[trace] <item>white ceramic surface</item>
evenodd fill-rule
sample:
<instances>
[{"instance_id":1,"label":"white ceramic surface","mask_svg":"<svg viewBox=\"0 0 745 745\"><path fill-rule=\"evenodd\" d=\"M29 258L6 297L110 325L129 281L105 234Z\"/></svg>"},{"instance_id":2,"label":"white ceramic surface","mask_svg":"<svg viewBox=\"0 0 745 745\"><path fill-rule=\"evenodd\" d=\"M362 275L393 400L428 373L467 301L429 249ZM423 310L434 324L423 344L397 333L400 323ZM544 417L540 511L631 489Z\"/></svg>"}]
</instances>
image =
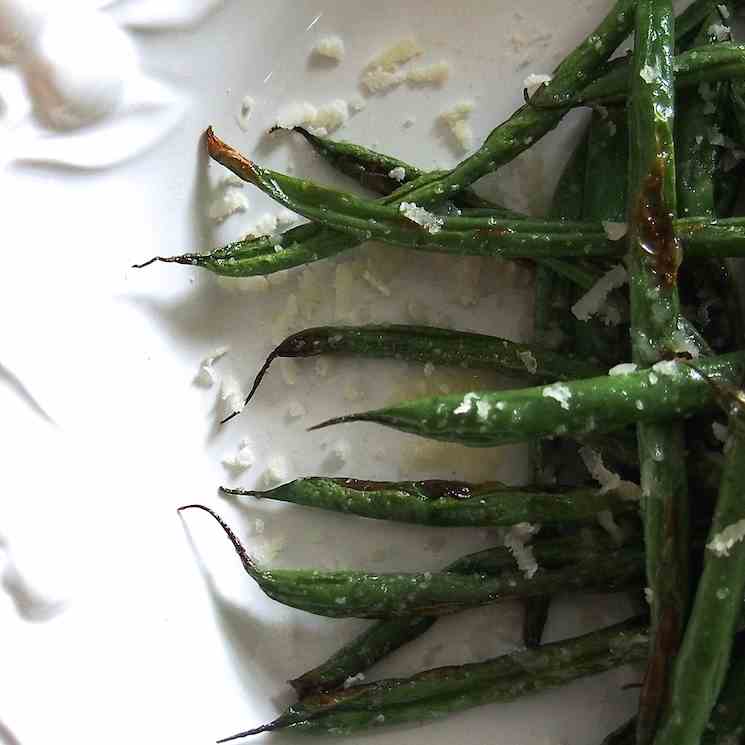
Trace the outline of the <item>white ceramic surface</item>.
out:
<instances>
[{"instance_id":1,"label":"white ceramic surface","mask_svg":"<svg viewBox=\"0 0 745 745\"><path fill-rule=\"evenodd\" d=\"M219 430L217 391L192 385L201 358L223 343L231 348L215 369L248 381L271 346L273 327L294 292L301 310L291 329L334 319L347 322L425 320L524 339L530 331L530 287L523 272L496 262L442 259L368 246L311 270L327 289L311 296L299 271L236 292L189 268L159 265L137 272L128 266L153 255L198 250L238 237L261 213L277 210L247 187L251 209L216 226L206 215L225 173L205 159L200 137L208 123L225 139L277 167L329 181L333 175L292 138L261 136L282 104L302 99L318 104L355 95L361 67L389 42L414 33L426 50L424 61L450 60L454 73L443 88L406 88L376 97L336 135L387 149L423 166L451 165L458 158L436 116L464 98L477 103L472 122L478 140L520 103L524 76L548 71L611 4L605 0L504 0L344 2L340 0L65 2L65 16L56 2L0 1L0 183L2 247L0 354L0 744L158 742L199 745L271 718L291 697L283 681L320 661L366 624L315 618L268 601L245 575L217 527L203 514L176 515L178 504L202 500L220 509L259 556L283 566L431 569L497 540L493 531L440 531L354 519L280 505L226 502L215 493L218 483L257 484L270 457L286 457L289 476L324 473L379 477L527 478L522 449L470 451L359 425L307 434L304 427L322 418L447 385L458 391L499 381L438 370L428 379L419 365L331 361L329 376L319 376L313 362L299 362L294 387L273 369L248 413ZM533 745L594 743L632 709L635 693L619 689L635 675L619 671L515 704L483 707L428 726L352 738L348 742ZM375 674L405 674L428 666L476 660L515 648L519 638L520 607L508 604L449 619L376 670ZM545 203L574 132L570 122L500 176L500 186L534 209ZM557 603L549 625L554 639L623 615L624 601L595 599ZM358 275L367 260L392 292L387 298L358 277L351 307L333 287L336 266L350 263ZM338 66L310 62L312 44L330 32L343 35L348 55ZM257 463L236 480L219 463L247 435ZM245 94L256 99L247 132L237 119ZM291 399L308 408L301 420L286 416ZM343 466L334 448L350 450Z\"/></svg>"}]
</instances>

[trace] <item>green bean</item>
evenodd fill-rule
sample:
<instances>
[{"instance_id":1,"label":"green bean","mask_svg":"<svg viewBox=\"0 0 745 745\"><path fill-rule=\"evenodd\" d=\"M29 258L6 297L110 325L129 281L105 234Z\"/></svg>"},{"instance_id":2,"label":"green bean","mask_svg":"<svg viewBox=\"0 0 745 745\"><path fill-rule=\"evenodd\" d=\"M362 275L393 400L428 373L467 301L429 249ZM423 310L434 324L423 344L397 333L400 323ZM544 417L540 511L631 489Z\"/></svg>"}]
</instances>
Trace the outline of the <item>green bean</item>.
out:
<instances>
[{"instance_id":1,"label":"green bean","mask_svg":"<svg viewBox=\"0 0 745 745\"><path fill-rule=\"evenodd\" d=\"M677 286L678 270L682 254L672 223L676 210L676 182L673 131L674 107L673 16L671 0L639 0L629 102L630 182L629 221L632 360L640 366L650 365L673 353L681 316ZM651 743L669 686L669 668L679 646L688 608L688 501L685 462L685 444L682 424L639 421L638 432L648 587L652 593L649 661L640 697L637 731L638 745Z\"/></svg>"},{"instance_id":2,"label":"green bean","mask_svg":"<svg viewBox=\"0 0 745 745\"><path fill-rule=\"evenodd\" d=\"M539 387L497 392L481 392L426 398L405 402L383 409L344 416L321 423L310 429L315 429L341 423L362 421L373 422L421 436L478 447L493 446L561 435L578 436L614 431L636 422L660 422L684 417L711 406L714 400L710 388L700 375L683 364L662 363L652 370L639 371L625 375L599 377ZM742 375L745 351L717 357L700 359L700 370L721 382L734 382Z\"/></svg>"},{"instance_id":3,"label":"green bean","mask_svg":"<svg viewBox=\"0 0 745 745\"><path fill-rule=\"evenodd\" d=\"M480 663L428 670L407 679L390 679L327 694L317 698L306 698L269 724L234 735L219 741L223 742L263 732L290 729L302 732L344 735L379 725L436 719L451 713L487 703L508 701L625 664L638 661L644 657L645 629L636 619L572 639L543 646L538 649L517 652Z\"/></svg>"},{"instance_id":4,"label":"green bean","mask_svg":"<svg viewBox=\"0 0 745 745\"><path fill-rule=\"evenodd\" d=\"M497 482L478 484L438 480L432 481L383 482L342 478L310 477L292 481L266 491L249 490L221 487L222 493L280 501L365 517L441 527L470 527L509 526L524 522L550 524L594 521L599 511L625 512L636 509L635 497L612 491L598 493L597 488L543 490L537 487L514 488Z\"/></svg>"},{"instance_id":5,"label":"green bean","mask_svg":"<svg viewBox=\"0 0 745 745\"><path fill-rule=\"evenodd\" d=\"M540 647L546 624L547 624L551 603L551 595L539 596L526 599L524 606L524 613L522 631L523 643L528 648L535 648Z\"/></svg>"},{"instance_id":6,"label":"green bean","mask_svg":"<svg viewBox=\"0 0 745 745\"><path fill-rule=\"evenodd\" d=\"M745 394L741 391L730 392L722 388L729 399L726 406L729 413L730 438L725 455L725 466L704 560L704 568L696 591L693 607L680 650L674 662L669 706L655 741L656 745L696 745L700 740L725 679L736 628L740 618L745 580L745 544L742 540L745 526L745 504L742 498L742 485L745 478Z\"/></svg>"},{"instance_id":7,"label":"green bean","mask_svg":"<svg viewBox=\"0 0 745 745\"><path fill-rule=\"evenodd\" d=\"M701 739L702 745L737 745L742 742L745 732L745 711L742 699L745 688L745 651L741 635L738 647L730 662L725 682L708 726Z\"/></svg>"},{"instance_id":8,"label":"green bean","mask_svg":"<svg viewBox=\"0 0 745 745\"><path fill-rule=\"evenodd\" d=\"M283 604L327 617L383 618L418 615L437 616L512 598L521 598L544 594L548 591L596 590L611 591L638 584L643 574L643 554L639 546L623 547L571 566L545 570L539 568L531 578L516 570L505 570L498 576L444 572L377 574L354 571L278 570L259 567L251 558L226 523L211 509L202 505L190 505L179 509L197 508L206 511L216 519L230 539L246 571L266 595Z\"/></svg>"},{"instance_id":9,"label":"green bean","mask_svg":"<svg viewBox=\"0 0 745 745\"><path fill-rule=\"evenodd\" d=\"M350 355L373 358L386 358L474 369L489 369L504 373L543 379L560 380L598 374L598 367L579 359L535 347L481 334L455 331L436 327L389 324L357 327L333 326L310 328L289 336L272 351L257 375L246 400L246 405L251 400L273 361L278 358L304 358L322 355Z\"/></svg>"},{"instance_id":10,"label":"green bean","mask_svg":"<svg viewBox=\"0 0 745 745\"><path fill-rule=\"evenodd\" d=\"M312 691L323 691L341 687L345 680L366 670L391 652L427 631L435 621L434 617L415 616L389 619L377 622L319 666L289 682L301 697ZM597 526L585 525L577 533L555 538L546 539L540 533L531 544L538 565L548 568L555 568L589 560L591 556L598 554L602 555L618 546L605 531ZM499 547L482 551L460 558L444 569L450 572L496 574L514 566L514 557L505 547ZM619 519L624 544L634 542L639 536L637 524L628 520Z\"/></svg>"}]
</instances>

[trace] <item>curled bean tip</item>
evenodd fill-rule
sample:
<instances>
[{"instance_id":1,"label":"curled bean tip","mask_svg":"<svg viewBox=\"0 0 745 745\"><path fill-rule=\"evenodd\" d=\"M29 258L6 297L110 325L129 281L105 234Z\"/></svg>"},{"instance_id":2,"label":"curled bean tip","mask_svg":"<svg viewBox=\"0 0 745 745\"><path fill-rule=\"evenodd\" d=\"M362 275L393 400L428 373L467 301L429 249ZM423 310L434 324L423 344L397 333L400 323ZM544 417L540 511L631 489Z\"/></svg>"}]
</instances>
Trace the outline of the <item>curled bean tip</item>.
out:
<instances>
[{"instance_id":1,"label":"curled bean tip","mask_svg":"<svg viewBox=\"0 0 745 745\"><path fill-rule=\"evenodd\" d=\"M352 414L326 420L318 424L311 426L306 430L309 432L340 424L361 421L376 421L373 417L363 414Z\"/></svg>"}]
</instances>

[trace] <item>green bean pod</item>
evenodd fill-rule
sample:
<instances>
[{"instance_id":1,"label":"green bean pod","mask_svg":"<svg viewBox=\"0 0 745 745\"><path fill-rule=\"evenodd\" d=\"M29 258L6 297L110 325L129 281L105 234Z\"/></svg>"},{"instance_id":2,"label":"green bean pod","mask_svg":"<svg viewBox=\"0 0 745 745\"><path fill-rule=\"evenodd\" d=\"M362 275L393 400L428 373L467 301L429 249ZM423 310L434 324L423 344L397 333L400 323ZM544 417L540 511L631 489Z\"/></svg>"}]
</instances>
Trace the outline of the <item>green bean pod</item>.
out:
<instances>
[{"instance_id":1,"label":"green bean pod","mask_svg":"<svg viewBox=\"0 0 745 745\"><path fill-rule=\"evenodd\" d=\"M697 373L683 363L662 363L651 370L638 371L625 375L607 376L538 387L496 392L481 392L426 398L405 402L383 409L344 416L326 421L311 429L349 422L372 422L433 439L456 442L475 447L488 447L555 436L579 436L610 432L638 422L650 423L678 419L713 405L714 396L708 383ZM732 383L742 376L745 352L738 352L718 357L700 359L698 369L719 382Z\"/></svg>"},{"instance_id":2,"label":"green bean pod","mask_svg":"<svg viewBox=\"0 0 745 745\"><path fill-rule=\"evenodd\" d=\"M480 663L427 670L410 678L385 680L302 700L271 723L230 736L219 741L224 742L268 731L291 729L299 732L344 735L378 726L436 719L451 713L487 703L508 701L645 658L646 630L636 619L576 638L543 646L537 649L517 652Z\"/></svg>"},{"instance_id":3,"label":"green bean pod","mask_svg":"<svg viewBox=\"0 0 745 745\"><path fill-rule=\"evenodd\" d=\"M289 682L301 697L313 691L324 691L341 687L345 680L366 670L391 652L424 633L436 621L435 617L415 616L389 619L377 622L338 651L322 664ZM539 533L531 544L537 563L543 567L554 568L576 564L581 561L589 561L593 555L602 555L618 546L605 531L597 526L585 525L578 532L557 538L545 538ZM496 574L514 567L515 559L506 547L496 547L462 557L446 567L445 571L463 573L477 573ZM639 531L636 523L628 520L619 520L624 544L632 544L638 539Z\"/></svg>"},{"instance_id":4,"label":"green bean pod","mask_svg":"<svg viewBox=\"0 0 745 745\"><path fill-rule=\"evenodd\" d=\"M739 643L736 650L731 659L724 685L709 723L701 739L702 745L736 745L741 742L745 734L745 710L742 705L742 698L745 687L745 639L740 635Z\"/></svg>"},{"instance_id":5,"label":"green bean pod","mask_svg":"<svg viewBox=\"0 0 745 745\"><path fill-rule=\"evenodd\" d=\"M273 500L365 517L441 527L476 527L509 526L524 522L550 524L595 521L598 512L609 510L620 513L637 509L636 498L613 491L600 493L597 488L562 490L542 490L536 487L515 488L499 483L472 484L448 481L376 482L345 478L310 477L292 481L266 491L260 491L221 487L222 493Z\"/></svg>"},{"instance_id":6,"label":"green bean pod","mask_svg":"<svg viewBox=\"0 0 745 745\"><path fill-rule=\"evenodd\" d=\"M655 741L655 745L694 745L699 743L725 680L736 628L741 616L742 599L745 588L745 543L742 538L745 527L745 502L742 496L742 487L745 474L745 394L737 390L726 407L730 412L730 439L725 456L726 460L716 508L705 553L703 572L698 584L691 614L679 653L674 662L669 706Z\"/></svg>"},{"instance_id":7,"label":"green bean pod","mask_svg":"<svg viewBox=\"0 0 745 745\"><path fill-rule=\"evenodd\" d=\"M355 571L277 570L260 568L251 558L226 523L211 509L202 505L190 505L180 509L197 508L206 511L216 519L230 539L246 571L257 583L265 594L283 604L326 617L387 618L401 616L438 616L514 598L522 598L560 591L612 591L638 584L643 574L643 553L640 546L626 546L571 566L545 570L540 567L530 579L518 570L504 570L499 576L445 572L378 574Z\"/></svg>"}]
</instances>

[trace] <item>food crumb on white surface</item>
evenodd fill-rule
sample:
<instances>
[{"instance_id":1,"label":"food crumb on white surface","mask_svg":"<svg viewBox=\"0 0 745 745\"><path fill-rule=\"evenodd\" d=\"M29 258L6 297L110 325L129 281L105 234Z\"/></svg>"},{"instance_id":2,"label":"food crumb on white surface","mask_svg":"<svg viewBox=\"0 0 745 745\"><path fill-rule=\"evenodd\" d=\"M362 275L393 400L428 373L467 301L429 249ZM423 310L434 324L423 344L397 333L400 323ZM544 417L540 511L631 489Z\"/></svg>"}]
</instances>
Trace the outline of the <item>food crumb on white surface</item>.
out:
<instances>
[{"instance_id":1,"label":"food crumb on white surface","mask_svg":"<svg viewBox=\"0 0 745 745\"><path fill-rule=\"evenodd\" d=\"M628 231L628 223L624 222L608 221L603 221L602 224L604 230L608 238L613 241L617 241L624 237Z\"/></svg>"},{"instance_id":2,"label":"food crumb on white surface","mask_svg":"<svg viewBox=\"0 0 745 745\"><path fill-rule=\"evenodd\" d=\"M202 359L200 363L199 369L194 379L194 384L207 388L212 387L217 380L216 374L213 367L214 363L220 359L229 352L229 346L221 346L213 351Z\"/></svg>"},{"instance_id":3,"label":"food crumb on white surface","mask_svg":"<svg viewBox=\"0 0 745 745\"><path fill-rule=\"evenodd\" d=\"M338 62L342 61L345 55L345 45L343 39L337 35L330 35L319 40L312 49L312 53L318 56Z\"/></svg>"},{"instance_id":4,"label":"food crumb on white surface","mask_svg":"<svg viewBox=\"0 0 745 745\"><path fill-rule=\"evenodd\" d=\"M227 374L222 379L220 391L220 398L222 399L225 413L230 414L242 411L244 407L245 394L237 380L233 375Z\"/></svg>"},{"instance_id":5,"label":"food crumb on white surface","mask_svg":"<svg viewBox=\"0 0 745 745\"><path fill-rule=\"evenodd\" d=\"M533 552L532 548L528 543L532 537L540 530L540 526L524 522L513 526L508 530L504 538L504 545L512 554L516 561L518 567L528 579L532 578L539 568Z\"/></svg>"},{"instance_id":6,"label":"food crumb on white surface","mask_svg":"<svg viewBox=\"0 0 745 745\"><path fill-rule=\"evenodd\" d=\"M291 419L298 419L304 417L307 413L307 409L303 403L297 399L293 399L288 402L287 411L287 416Z\"/></svg>"},{"instance_id":7,"label":"food crumb on white surface","mask_svg":"<svg viewBox=\"0 0 745 745\"><path fill-rule=\"evenodd\" d=\"M551 385L544 387L542 391L542 397L551 398L557 401L563 410L569 410L570 406L570 400L572 396L571 389L566 385L558 382Z\"/></svg>"},{"instance_id":8,"label":"food crumb on white surface","mask_svg":"<svg viewBox=\"0 0 745 745\"><path fill-rule=\"evenodd\" d=\"M335 131L345 124L349 118L349 105L344 99L335 99L328 103L318 106L306 101L290 104L280 109L276 117L276 125L287 130L299 126L306 127L313 135L324 136Z\"/></svg>"},{"instance_id":9,"label":"food crumb on white surface","mask_svg":"<svg viewBox=\"0 0 745 745\"><path fill-rule=\"evenodd\" d=\"M255 456L252 448L252 444L249 438L242 438L239 443L236 452L229 455L224 456L221 462L228 469L236 473L240 473L250 468L255 463Z\"/></svg>"},{"instance_id":10,"label":"food crumb on white surface","mask_svg":"<svg viewBox=\"0 0 745 745\"><path fill-rule=\"evenodd\" d=\"M261 477L261 482L262 488L271 488L287 481L289 476L290 468L286 457L281 454L272 454L269 458Z\"/></svg>"},{"instance_id":11,"label":"food crumb on white surface","mask_svg":"<svg viewBox=\"0 0 745 745\"><path fill-rule=\"evenodd\" d=\"M423 50L415 38L411 37L406 37L395 42L387 47L370 61L363 71L360 83L367 92L372 94L384 92L401 84L406 78L405 73L400 70L401 66L422 54Z\"/></svg>"},{"instance_id":12,"label":"food crumb on white surface","mask_svg":"<svg viewBox=\"0 0 745 745\"><path fill-rule=\"evenodd\" d=\"M393 179L400 182L404 181L406 177L406 169L400 166L397 166L389 171L388 176Z\"/></svg>"},{"instance_id":13,"label":"food crumb on white surface","mask_svg":"<svg viewBox=\"0 0 745 745\"><path fill-rule=\"evenodd\" d=\"M612 291L621 287L628 281L628 275L626 269L619 263L603 275L571 308L573 314L578 320L587 321L593 316L600 312L608 296Z\"/></svg>"},{"instance_id":14,"label":"food crumb on white surface","mask_svg":"<svg viewBox=\"0 0 745 745\"><path fill-rule=\"evenodd\" d=\"M540 74L532 73L526 77L523 83L524 88L527 90L529 96L533 96L538 90L542 86L551 82L552 76L548 74Z\"/></svg>"},{"instance_id":15,"label":"food crumb on white surface","mask_svg":"<svg viewBox=\"0 0 745 745\"><path fill-rule=\"evenodd\" d=\"M441 61L427 65L415 67L408 71L406 78L407 82L416 85L443 85L449 78L451 71L451 66L446 60Z\"/></svg>"},{"instance_id":16,"label":"food crumb on white surface","mask_svg":"<svg viewBox=\"0 0 745 745\"><path fill-rule=\"evenodd\" d=\"M249 201L246 195L239 189L231 186L213 200L209 206L208 211L208 217L215 222L221 222L233 215L240 212L244 212L248 209Z\"/></svg>"},{"instance_id":17,"label":"food crumb on white surface","mask_svg":"<svg viewBox=\"0 0 745 745\"><path fill-rule=\"evenodd\" d=\"M726 527L720 532L713 536L712 540L707 544L706 548L719 557L728 557L732 548L739 542L745 540L745 518Z\"/></svg>"},{"instance_id":18,"label":"food crumb on white surface","mask_svg":"<svg viewBox=\"0 0 745 745\"><path fill-rule=\"evenodd\" d=\"M402 202L399 206L399 211L408 219L416 223L432 234L438 233L442 229L443 219L415 203L409 202Z\"/></svg>"},{"instance_id":19,"label":"food crumb on white surface","mask_svg":"<svg viewBox=\"0 0 745 745\"><path fill-rule=\"evenodd\" d=\"M461 151L466 152L472 148L474 138L473 131L468 120L475 107L474 101L465 100L458 103L451 109L442 113L439 118L448 128Z\"/></svg>"},{"instance_id":20,"label":"food crumb on white surface","mask_svg":"<svg viewBox=\"0 0 745 745\"><path fill-rule=\"evenodd\" d=\"M238 124L243 131L248 131L249 127L249 122L256 104L255 99L249 95L245 95L242 100L237 118Z\"/></svg>"},{"instance_id":21,"label":"food crumb on white surface","mask_svg":"<svg viewBox=\"0 0 745 745\"><path fill-rule=\"evenodd\" d=\"M635 372L638 370L638 366L634 363L620 363L611 368L608 372L608 376L618 376L630 374Z\"/></svg>"}]
</instances>

